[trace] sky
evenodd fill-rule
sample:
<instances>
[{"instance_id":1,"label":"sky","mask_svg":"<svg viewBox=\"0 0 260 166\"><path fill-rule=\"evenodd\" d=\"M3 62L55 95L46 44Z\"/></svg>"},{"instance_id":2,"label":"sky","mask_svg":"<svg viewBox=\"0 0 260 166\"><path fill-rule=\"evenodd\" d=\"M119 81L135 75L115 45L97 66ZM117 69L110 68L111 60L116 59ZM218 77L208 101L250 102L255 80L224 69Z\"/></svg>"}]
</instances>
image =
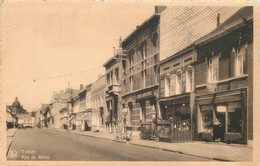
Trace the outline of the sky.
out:
<instances>
[{"instance_id":1,"label":"sky","mask_svg":"<svg viewBox=\"0 0 260 166\"><path fill-rule=\"evenodd\" d=\"M19 3L5 3L2 8L2 19L3 24L1 25L2 33L2 73L3 103L8 104L12 104L16 96L26 110L31 111L36 108L40 108L41 103L47 103L50 101L53 91L59 92L69 86L73 88L79 89L81 83L85 85L96 80L98 75L106 73L103 64L113 55L113 46L118 47L118 40L120 36L125 37L130 33L140 24L154 13L154 6L148 5L125 5L121 4L89 3L35 3L31 4ZM72 74L72 75L61 77L56 76Z\"/></svg>"},{"instance_id":2,"label":"sky","mask_svg":"<svg viewBox=\"0 0 260 166\"><path fill-rule=\"evenodd\" d=\"M69 3L44 2L42 3L4 3L2 7L2 23L1 28L2 34L1 38L2 48L1 66L2 84L2 98L4 104L12 104L16 96L27 111L40 108L41 104L50 102L53 91L58 92L68 87L79 89L81 83L86 85L95 81L99 74L104 74L105 72L103 65L113 54L113 47L118 47L118 40L121 35L123 39L127 36L138 26L154 14L154 6L146 3L126 3L108 3L104 2L100 3Z\"/></svg>"}]
</instances>

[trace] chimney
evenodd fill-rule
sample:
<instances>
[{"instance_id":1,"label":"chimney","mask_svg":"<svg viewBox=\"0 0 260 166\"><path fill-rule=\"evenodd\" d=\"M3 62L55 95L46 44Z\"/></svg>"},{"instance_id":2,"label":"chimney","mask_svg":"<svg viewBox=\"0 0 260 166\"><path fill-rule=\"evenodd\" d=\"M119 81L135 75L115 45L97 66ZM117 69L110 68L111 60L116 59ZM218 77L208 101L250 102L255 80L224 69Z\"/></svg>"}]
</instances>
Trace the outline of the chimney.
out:
<instances>
[{"instance_id":1,"label":"chimney","mask_svg":"<svg viewBox=\"0 0 260 166\"><path fill-rule=\"evenodd\" d=\"M217 26L221 25L220 24L220 13L218 13L217 18Z\"/></svg>"},{"instance_id":2,"label":"chimney","mask_svg":"<svg viewBox=\"0 0 260 166\"><path fill-rule=\"evenodd\" d=\"M135 29L137 29L141 26L139 25L135 27L137 28Z\"/></svg>"},{"instance_id":3,"label":"chimney","mask_svg":"<svg viewBox=\"0 0 260 166\"><path fill-rule=\"evenodd\" d=\"M167 7L165 6L155 6L155 14L159 14L164 11Z\"/></svg>"},{"instance_id":4,"label":"chimney","mask_svg":"<svg viewBox=\"0 0 260 166\"><path fill-rule=\"evenodd\" d=\"M115 47L113 47L113 48L113 52L115 55L116 51Z\"/></svg>"},{"instance_id":5,"label":"chimney","mask_svg":"<svg viewBox=\"0 0 260 166\"><path fill-rule=\"evenodd\" d=\"M80 84L80 90L83 90L83 84Z\"/></svg>"}]
</instances>

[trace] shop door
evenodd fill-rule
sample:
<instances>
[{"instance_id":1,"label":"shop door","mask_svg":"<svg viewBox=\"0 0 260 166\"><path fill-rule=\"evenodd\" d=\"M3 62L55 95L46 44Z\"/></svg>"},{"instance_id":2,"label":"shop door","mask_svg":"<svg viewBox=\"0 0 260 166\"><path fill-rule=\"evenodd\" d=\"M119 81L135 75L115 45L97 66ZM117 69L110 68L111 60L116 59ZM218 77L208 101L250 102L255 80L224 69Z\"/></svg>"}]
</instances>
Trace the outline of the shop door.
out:
<instances>
[{"instance_id":1,"label":"shop door","mask_svg":"<svg viewBox=\"0 0 260 166\"><path fill-rule=\"evenodd\" d=\"M226 112L226 106L217 106L216 111L216 118L214 122L213 133L213 138L215 141L219 141L223 142L224 140L225 128L226 124L225 126Z\"/></svg>"}]
</instances>

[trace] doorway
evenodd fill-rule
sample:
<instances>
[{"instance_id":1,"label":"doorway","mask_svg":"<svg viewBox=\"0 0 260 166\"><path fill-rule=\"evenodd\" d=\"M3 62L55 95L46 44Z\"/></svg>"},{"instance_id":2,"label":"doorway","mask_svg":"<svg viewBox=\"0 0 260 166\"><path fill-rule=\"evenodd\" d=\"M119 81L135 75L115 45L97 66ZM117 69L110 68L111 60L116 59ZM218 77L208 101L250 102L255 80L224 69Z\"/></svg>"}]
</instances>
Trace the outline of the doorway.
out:
<instances>
[{"instance_id":1,"label":"doorway","mask_svg":"<svg viewBox=\"0 0 260 166\"><path fill-rule=\"evenodd\" d=\"M217 106L216 109L216 117L214 122L213 131L213 137L214 141L219 141L224 142L224 137L226 125L225 123L226 121L226 114L227 110L226 106Z\"/></svg>"}]
</instances>

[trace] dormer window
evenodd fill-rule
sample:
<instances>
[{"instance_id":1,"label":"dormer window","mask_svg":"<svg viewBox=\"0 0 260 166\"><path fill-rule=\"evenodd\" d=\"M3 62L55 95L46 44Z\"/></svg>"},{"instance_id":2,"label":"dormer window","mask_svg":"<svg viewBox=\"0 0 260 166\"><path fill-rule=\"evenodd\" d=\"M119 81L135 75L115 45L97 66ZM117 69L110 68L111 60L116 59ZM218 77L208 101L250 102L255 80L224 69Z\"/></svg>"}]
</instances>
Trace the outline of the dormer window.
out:
<instances>
[{"instance_id":1,"label":"dormer window","mask_svg":"<svg viewBox=\"0 0 260 166\"><path fill-rule=\"evenodd\" d=\"M208 75L208 81L209 83L218 81L219 69L219 56L215 56L217 57L214 57L209 60Z\"/></svg>"}]
</instances>

